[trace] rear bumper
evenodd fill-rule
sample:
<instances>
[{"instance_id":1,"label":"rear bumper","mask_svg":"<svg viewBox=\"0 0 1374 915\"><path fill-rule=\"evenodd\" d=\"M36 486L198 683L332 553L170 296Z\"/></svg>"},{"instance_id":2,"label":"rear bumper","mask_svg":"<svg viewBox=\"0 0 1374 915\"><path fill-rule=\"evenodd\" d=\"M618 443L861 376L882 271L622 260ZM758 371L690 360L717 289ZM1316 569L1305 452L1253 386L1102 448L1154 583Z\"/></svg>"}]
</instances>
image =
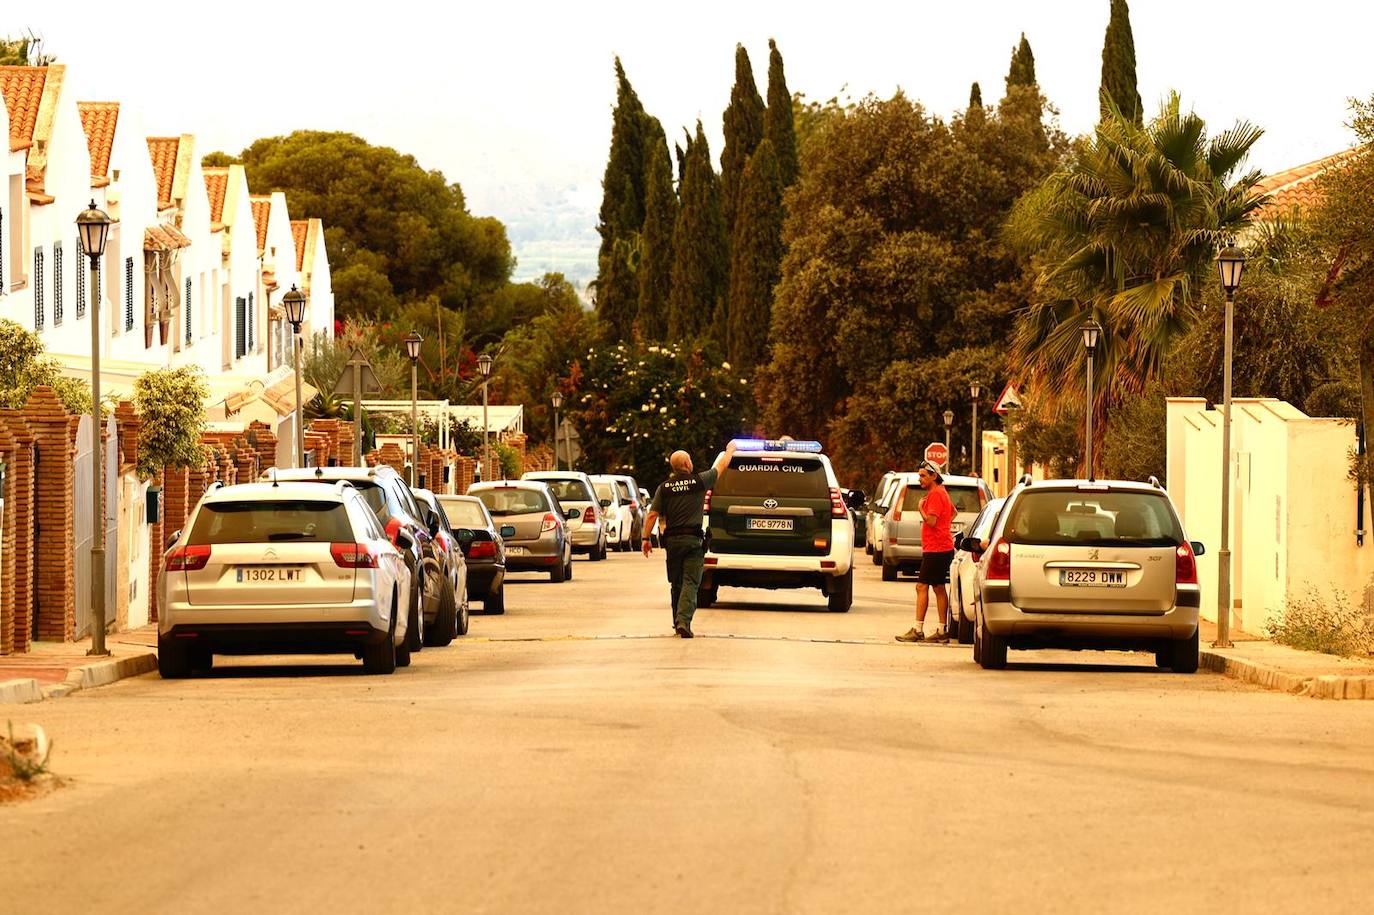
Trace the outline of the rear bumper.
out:
<instances>
[{"instance_id":1,"label":"rear bumper","mask_svg":"<svg viewBox=\"0 0 1374 915\"><path fill-rule=\"evenodd\" d=\"M1063 643L1087 646L1141 648L1163 639L1173 640L1190 638L1198 628L1199 608L1177 605L1162 614L1095 614L1026 612L1007 601L984 602L983 613L988 630L997 635L1009 638L1013 648L1050 647L1050 643Z\"/></svg>"},{"instance_id":2,"label":"rear bumper","mask_svg":"<svg viewBox=\"0 0 1374 915\"><path fill-rule=\"evenodd\" d=\"M165 635L177 627L204 627L222 626L274 628L296 626L323 626L336 625L365 626L385 632L390 628L390 608L371 598L358 598L347 604L333 605L220 605L192 604L181 601L167 602L160 612L159 632Z\"/></svg>"},{"instance_id":3,"label":"rear bumper","mask_svg":"<svg viewBox=\"0 0 1374 915\"><path fill-rule=\"evenodd\" d=\"M589 550L597 546L601 542L602 528L600 524L584 525L572 532L571 541L575 549L582 550Z\"/></svg>"},{"instance_id":4,"label":"rear bumper","mask_svg":"<svg viewBox=\"0 0 1374 915\"><path fill-rule=\"evenodd\" d=\"M723 585L770 588L813 587L827 588L830 580L841 577L850 572L853 558L852 530L846 525L835 525L836 535L829 551L825 555L802 556L707 552L702 584L709 587Z\"/></svg>"},{"instance_id":5,"label":"rear bumper","mask_svg":"<svg viewBox=\"0 0 1374 915\"><path fill-rule=\"evenodd\" d=\"M919 567L924 555L923 546L890 541L885 546L883 557L884 565L895 566L904 571L914 571Z\"/></svg>"},{"instance_id":6,"label":"rear bumper","mask_svg":"<svg viewBox=\"0 0 1374 915\"><path fill-rule=\"evenodd\" d=\"M504 580L505 570L503 566L493 565L481 566L469 564L468 569L468 590L471 597L482 597L491 594L500 588Z\"/></svg>"},{"instance_id":7,"label":"rear bumper","mask_svg":"<svg viewBox=\"0 0 1374 915\"><path fill-rule=\"evenodd\" d=\"M161 632L162 636L191 648L198 648L220 654L315 654L352 653L364 647L383 643L389 634L387 628L377 629L365 623L325 622L278 622L274 623L178 623Z\"/></svg>"}]
</instances>

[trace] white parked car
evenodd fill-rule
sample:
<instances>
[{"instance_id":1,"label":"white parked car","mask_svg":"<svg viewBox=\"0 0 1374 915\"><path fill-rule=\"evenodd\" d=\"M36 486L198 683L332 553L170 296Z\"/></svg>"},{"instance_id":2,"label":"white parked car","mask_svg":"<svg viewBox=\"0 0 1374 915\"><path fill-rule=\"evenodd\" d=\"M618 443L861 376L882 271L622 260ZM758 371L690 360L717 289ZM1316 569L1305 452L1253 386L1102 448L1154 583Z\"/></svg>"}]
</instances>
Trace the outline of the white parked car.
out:
<instances>
[{"instance_id":1,"label":"white parked car","mask_svg":"<svg viewBox=\"0 0 1374 915\"><path fill-rule=\"evenodd\" d=\"M623 477L612 475L592 475L590 479L607 527L607 541L610 548L624 552L635 548L639 545L636 539L638 528L633 501L628 496L629 491Z\"/></svg>"},{"instance_id":2,"label":"white parked car","mask_svg":"<svg viewBox=\"0 0 1374 915\"><path fill-rule=\"evenodd\" d=\"M411 588L410 573L401 552L411 546L408 533L399 532L400 548L393 544L370 507L350 483L281 482L220 486L209 491L194 509L184 529L174 534L159 583L162 597L158 625L159 671L164 678L180 678L211 666L214 654L346 653L359 657L369 673L387 674L411 662L407 638L407 597Z\"/></svg>"},{"instance_id":3,"label":"white parked car","mask_svg":"<svg viewBox=\"0 0 1374 915\"><path fill-rule=\"evenodd\" d=\"M577 517L569 519L567 525L570 534L573 551L586 553L592 561L605 560L608 548L608 534L606 518L595 495L593 485L588 475L579 471L542 471L525 473L521 480L542 482L547 485L562 506L569 510L576 508L582 513Z\"/></svg>"},{"instance_id":4,"label":"white parked car","mask_svg":"<svg viewBox=\"0 0 1374 915\"><path fill-rule=\"evenodd\" d=\"M924 551L922 544L923 521L918 506L926 493L916 476L903 474L889 496L887 510L883 519L881 559L883 581L896 581L900 572L916 572L920 567ZM944 475L943 484L953 504L955 513L951 521L951 530L957 546L958 538L992 496L991 490L983 480L977 477Z\"/></svg>"},{"instance_id":5,"label":"white parked car","mask_svg":"<svg viewBox=\"0 0 1374 915\"><path fill-rule=\"evenodd\" d=\"M949 634L957 636L959 643L969 644L973 643L978 564L985 549L980 545L985 543L1001 509L1005 502L1004 498L994 498L986 504L967 528L964 537L956 537L956 544L960 545L951 562L949 601Z\"/></svg>"}]
</instances>

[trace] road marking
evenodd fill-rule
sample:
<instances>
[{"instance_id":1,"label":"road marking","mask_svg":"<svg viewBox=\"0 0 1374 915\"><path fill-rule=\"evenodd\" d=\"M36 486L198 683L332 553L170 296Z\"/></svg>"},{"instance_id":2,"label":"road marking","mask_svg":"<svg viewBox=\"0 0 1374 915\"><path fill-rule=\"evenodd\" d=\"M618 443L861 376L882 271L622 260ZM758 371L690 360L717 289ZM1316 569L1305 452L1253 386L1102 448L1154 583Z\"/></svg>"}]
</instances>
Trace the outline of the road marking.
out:
<instances>
[{"instance_id":1,"label":"road marking","mask_svg":"<svg viewBox=\"0 0 1374 915\"><path fill-rule=\"evenodd\" d=\"M924 642L918 643L898 643L894 640L874 638L862 639L736 634L717 634L697 633L694 637L698 639L714 639L789 642L805 642L822 644L876 645L911 647L928 647L961 648L968 650L971 646L951 642L947 643ZM622 640L678 639L674 633L652 634L576 635L513 637L464 637L463 642L498 643L543 642L562 642Z\"/></svg>"}]
</instances>

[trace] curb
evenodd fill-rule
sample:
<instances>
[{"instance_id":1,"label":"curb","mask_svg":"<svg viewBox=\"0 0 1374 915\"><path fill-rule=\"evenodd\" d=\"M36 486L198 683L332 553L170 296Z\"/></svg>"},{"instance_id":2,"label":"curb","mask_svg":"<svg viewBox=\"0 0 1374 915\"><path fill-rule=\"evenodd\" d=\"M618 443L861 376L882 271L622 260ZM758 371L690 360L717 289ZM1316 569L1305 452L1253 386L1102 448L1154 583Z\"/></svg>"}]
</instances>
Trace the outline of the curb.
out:
<instances>
[{"instance_id":1,"label":"curb","mask_svg":"<svg viewBox=\"0 0 1374 915\"><path fill-rule=\"evenodd\" d=\"M1288 673L1253 662L1207 650L1200 650L1200 666L1236 679L1268 689L1316 698L1341 699L1374 699L1374 677L1348 677L1335 675L1309 676Z\"/></svg>"},{"instance_id":2,"label":"curb","mask_svg":"<svg viewBox=\"0 0 1374 915\"><path fill-rule=\"evenodd\" d=\"M0 681L0 704L21 704L41 701L44 697L36 679L27 678Z\"/></svg>"},{"instance_id":3,"label":"curb","mask_svg":"<svg viewBox=\"0 0 1374 915\"><path fill-rule=\"evenodd\" d=\"M152 651L83 665L69 670L65 680L61 683L42 688L42 697L51 699L65 697L76 691L107 685L116 681L157 670L157 655Z\"/></svg>"}]
</instances>

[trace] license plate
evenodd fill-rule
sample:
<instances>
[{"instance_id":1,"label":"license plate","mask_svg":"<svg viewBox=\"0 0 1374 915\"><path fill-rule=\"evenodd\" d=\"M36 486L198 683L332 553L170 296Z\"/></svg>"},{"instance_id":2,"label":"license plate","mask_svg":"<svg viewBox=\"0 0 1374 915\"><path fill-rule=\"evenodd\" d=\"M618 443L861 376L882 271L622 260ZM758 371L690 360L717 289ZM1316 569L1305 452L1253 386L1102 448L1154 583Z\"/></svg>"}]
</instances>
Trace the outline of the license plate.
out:
<instances>
[{"instance_id":1,"label":"license plate","mask_svg":"<svg viewBox=\"0 0 1374 915\"><path fill-rule=\"evenodd\" d=\"M746 522L746 530L775 531L793 531L795 522L790 518L748 518Z\"/></svg>"},{"instance_id":2,"label":"license plate","mask_svg":"<svg viewBox=\"0 0 1374 915\"><path fill-rule=\"evenodd\" d=\"M1061 586L1070 587L1097 587L1120 588L1125 587L1125 572L1121 571L1099 570L1070 570L1066 569L1059 572L1059 582Z\"/></svg>"},{"instance_id":3,"label":"license plate","mask_svg":"<svg viewBox=\"0 0 1374 915\"><path fill-rule=\"evenodd\" d=\"M236 578L238 583L287 582L299 582L303 580L304 567L292 566L277 566L261 567L250 566L236 568Z\"/></svg>"},{"instance_id":4,"label":"license plate","mask_svg":"<svg viewBox=\"0 0 1374 915\"><path fill-rule=\"evenodd\" d=\"M509 555L522 556L529 555L529 551L527 548L519 546L506 546L506 553Z\"/></svg>"}]
</instances>

